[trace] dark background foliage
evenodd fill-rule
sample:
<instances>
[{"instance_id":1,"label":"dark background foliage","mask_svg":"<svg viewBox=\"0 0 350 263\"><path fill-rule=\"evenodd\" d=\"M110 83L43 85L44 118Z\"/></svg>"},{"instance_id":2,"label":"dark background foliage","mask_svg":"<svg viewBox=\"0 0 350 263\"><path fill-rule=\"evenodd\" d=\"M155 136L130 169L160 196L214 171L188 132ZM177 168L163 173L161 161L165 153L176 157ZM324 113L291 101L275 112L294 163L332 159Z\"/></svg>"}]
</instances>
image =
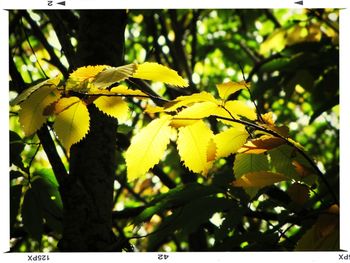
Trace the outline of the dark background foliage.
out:
<instances>
[{"instance_id":1,"label":"dark background foliage","mask_svg":"<svg viewBox=\"0 0 350 263\"><path fill-rule=\"evenodd\" d=\"M139 101L130 100L132 111L130 120L124 124L118 124L92 107L89 108L93 126L87 139L73 147L69 162L47 123L34 137L24 138L18 122L18 106L10 108L10 205L11 251L164 251L311 250L339 250L339 223L337 215L326 209L336 201L322 181L316 181L312 187L286 183L264 188L254 197L247 195L244 190L232 187L230 183L234 178L232 171L233 156L219 161L210 175L205 177L192 173L182 166L174 145L170 147L162 162L141 178L128 183L123 155L133 135L154 117L142 112L146 106ZM306 151L317 163L337 197L339 184L339 12L333 9L293 10L286 9L266 10L197 10L43 11L10 10L10 98L14 97L27 87L60 72L67 78L70 72L80 66L106 64L115 66L134 62L155 61L176 70L189 81L190 87L182 90L157 84L150 85L157 94L168 99L204 90L216 94L215 84L230 80L237 81L245 79L251 82L252 95L261 113L272 111L277 118L276 123L289 125L291 137L304 146ZM249 93L242 92L236 97L249 99ZM218 125L215 120L209 120L214 131ZM319 235L318 239L313 238L313 234Z\"/></svg>"}]
</instances>

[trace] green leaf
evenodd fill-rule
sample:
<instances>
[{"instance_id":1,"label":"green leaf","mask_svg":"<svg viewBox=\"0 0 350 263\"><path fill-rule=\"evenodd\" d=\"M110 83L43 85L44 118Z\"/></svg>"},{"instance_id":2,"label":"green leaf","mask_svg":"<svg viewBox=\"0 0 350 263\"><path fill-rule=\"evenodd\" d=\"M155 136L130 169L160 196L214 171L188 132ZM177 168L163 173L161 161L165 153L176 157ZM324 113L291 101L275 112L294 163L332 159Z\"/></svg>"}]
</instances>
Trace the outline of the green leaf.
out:
<instances>
[{"instance_id":1,"label":"green leaf","mask_svg":"<svg viewBox=\"0 0 350 263\"><path fill-rule=\"evenodd\" d=\"M157 197L150 202L151 206L147 208L134 219L134 224L137 225L149 219L155 214L160 213L166 210L171 208L180 206L191 201L191 200L216 193L222 192L223 190L219 188L212 186L204 186L200 184L196 183L188 183L190 184L182 185L168 191L168 192Z\"/></svg>"},{"instance_id":2,"label":"green leaf","mask_svg":"<svg viewBox=\"0 0 350 263\"><path fill-rule=\"evenodd\" d=\"M23 226L27 233L33 238L39 242L40 242L42 237L43 231L43 224L42 209L40 205L40 200L38 200L32 188L29 188L25 193L22 206L21 211Z\"/></svg>"},{"instance_id":3,"label":"green leaf","mask_svg":"<svg viewBox=\"0 0 350 263\"><path fill-rule=\"evenodd\" d=\"M54 174L52 169L50 168L44 168L37 171L36 171L35 175L37 175L47 180L54 186L58 188L59 186L59 184Z\"/></svg>"},{"instance_id":4,"label":"green leaf","mask_svg":"<svg viewBox=\"0 0 350 263\"><path fill-rule=\"evenodd\" d=\"M243 175L248 173L261 171L265 171L269 170L269 166L267 156L263 154L237 154L235 158L234 165L234 170L235 178L237 179L241 177Z\"/></svg>"},{"instance_id":5,"label":"green leaf","mask_svg":"<svg viewBox=\"0 0 350 263\"><path fill-rule=\"evenodd\" d=\"M311 185L315 182L316 178L314 169L313 169L305 158L293 148L287 145L282 145L268 152L270 156L270 160L273 171L277 172L282 173L292 179L303 182L309 185ZM309 176L305 176L302 174L298 174L296 168L296 164L302 165L306 169L310 170L311 172L314 171L314 173ZM296 163L294 161L298 162ZM294 162L294 166L293 163Z\"/></svg>"},{"instance_id":6,"label":"green leaf","mask_svg":"<svg viewBox=\"0 0 350 263\"><path fill-rule=\"evenodd\" d=\"M288 64L289 64L290 60L290 58L284 57L280 58L277 58L267 62L262 65L259 70L261 72L268 72L279 71L285 69Z\"/></svg>"},{"instance_id":7,"label":"green leaf","mask_svg":"<svg viewBox=\"0 0 350 263\"><path fill-rule=\"evenodd\" d=\"M56 185L52 184L50 181L41 177L33 177L32 188L35 195L36 199L40 205L42 213L42 215L46 220L47 224L54 230L58 233L61 233L62 231L63 206L60 194Z\"/></svg>"},{"instance_id":8,"label":"green leaf","mask_svg":"<svg viewBox=\"0 0 350 263\"><path fill-rule=\"evenodd\" d=\"M295 169L293 165L292 164L292 160L296 157L296 153L294 149L292 147L285 145L283 145L269 151L269 154L271 158L271 165L275 172L282 172L291 178L294 178L297 174Z\"/></svg>"}]
</instances>

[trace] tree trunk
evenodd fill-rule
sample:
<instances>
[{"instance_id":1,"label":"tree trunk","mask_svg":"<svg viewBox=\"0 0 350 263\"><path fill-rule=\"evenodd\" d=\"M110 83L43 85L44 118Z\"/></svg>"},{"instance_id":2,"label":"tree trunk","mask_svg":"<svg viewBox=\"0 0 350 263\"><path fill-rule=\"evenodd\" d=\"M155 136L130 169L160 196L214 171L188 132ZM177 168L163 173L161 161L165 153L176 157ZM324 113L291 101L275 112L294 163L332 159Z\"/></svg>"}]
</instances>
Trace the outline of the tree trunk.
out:
<instances>
[{"instance_id":1,"label":"tree trunk","mask_svg":"<svg viewBox=\"0 0 350 263\"><path fill-rule=\"evenodd\" d=\"M100 112L95 106L89 104L88 108L90 115L90 131L82 141L72 146L70 154L70 168L69 179L61 186L62 198L64 206L64 223L63 236L59 244L60 251L118 251L117 239L112 230L113 187L114 183L116 163L116 141L117 121ZM74 63L76 67L88 65L99 65L104 64L116 66L123 64L124 46L124 32L126 24L126 12L122 10L86 10L80 12L78 40L78 45Z\"/></svg>"}]
</instances>

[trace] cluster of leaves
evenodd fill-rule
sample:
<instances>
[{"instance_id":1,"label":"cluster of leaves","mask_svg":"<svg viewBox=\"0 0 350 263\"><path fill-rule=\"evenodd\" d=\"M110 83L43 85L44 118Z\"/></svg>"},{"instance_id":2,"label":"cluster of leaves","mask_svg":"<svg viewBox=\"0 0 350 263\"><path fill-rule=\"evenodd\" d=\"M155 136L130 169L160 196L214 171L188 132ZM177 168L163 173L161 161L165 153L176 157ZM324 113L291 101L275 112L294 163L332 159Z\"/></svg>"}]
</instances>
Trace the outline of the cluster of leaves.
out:
<instances>
[{"instance_id":1,"label":"cluster of leaves","mask_svg":"<svg viewBox=\"0 0 350 263\"><path fill-rule=\"evenodd\" d=\"M113 84L122 81L131 77L150 80L156 79L163 82L180 86L185 86L186 82L177 75L177 73L165 67L155 63L145 63L140 65L135 64L131 64L119 67L99 66L89 66L80 68L72 73L67 81L66 85L60 85L61 76L57 76L51 79L46 80L34 86L27 89L12 101L11 105L20 104L19 120L26 136L31 136L45 123L50 116L55 116L53 129L68 153L72 144L77 143L85 137L89 130L89 114L87 106L92 103L101 111L110 116L116 118L120 121L125 121L128 116L128 106L126 102L122 100L121 96L148 97L148 95L140 91L129 90L124 84L106 89Z\"/></svg>"},{"instance_id":2,"label":"cluster of leaves","mask_svg":"<svg viewBox=\"0 0 350 263\"><path fill-rule=\"evenodd\" d=\"M279 147L288 143L300 151L303 151L298 144L288 137L288 128L275 126L271 113L262 116L256 114L255 109L248 106L242 101L229 99L231 95L243 89L249 89L247 83L228 82L217 85L219 100L206 91L186 96L181 96L172 101L167 102L163 107L157 106L150 106L145 111L149 113L161 113L160 117L154 120L144 128L132 139L131 144L125 155L129 181L142 176L157 164L164 155L166 148L174 134L173 126L178 129L177 144L178 152L185 166L193 172L207 175L214 162L219 159L238 152L234 164L235 186L246 187L262 187L286 180L310 181L305 173L305 169L312 171L312 167L306 168L301 164L303 158L287 148ZM120 82L130 77L158 81L183 87L189 85L174 71L156 63L145 63L140 65L132 64L114 68L106 66L90 66L79 68L71 74L65 86L60 85L60 76L44 81L27 89L12 101L12 105L20 104L19 120L27 137L36 132L50 116L54 116L53 130L69 154L70 147L84 138L89 130L89 112L87 107L91 102L104 113L121 121L125 121L129 110L127 102L123 100L122 96L149 98L147 94L139 90L131 90L123 85L112 87L116 82ZM224 126L221 132L215 134L203 120L211 115L222 122ZM289 163L300 166L302 171L299 177L294 176L298 173ZM248 132L246 125L259 129L259 133ZM266 153L269 149L271 166ZM278 152L271 151L279 146Z\"/></svg>"}]
</instances>

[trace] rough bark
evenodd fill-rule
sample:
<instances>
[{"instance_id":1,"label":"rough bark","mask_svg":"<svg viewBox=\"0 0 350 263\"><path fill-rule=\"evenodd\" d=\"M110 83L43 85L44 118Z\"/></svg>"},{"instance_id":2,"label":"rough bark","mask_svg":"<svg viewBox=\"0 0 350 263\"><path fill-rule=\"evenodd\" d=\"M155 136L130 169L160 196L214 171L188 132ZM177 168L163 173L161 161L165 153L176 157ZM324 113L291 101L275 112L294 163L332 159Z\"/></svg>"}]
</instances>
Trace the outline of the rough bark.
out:
<instances>
[{"instance_id":1,"label":"rough bark","mask_svg":"<svg viewBox=\"0 0 350 263\"><path fill-rule=\"evenodd\" d=\"M61 187L62 196L64 207L64 222L63 237L59 244L60 251L104 251L119 250L116 237L112 231L113 182L115 177L117 121L100 112L95 106L89 104L90 122L90 130L86 138L71 148L70 159L70 170L69 179ZM121 10L86 10L80 12L78 44L74 65L78 66L104 64L117 66L123 64L124 34L126 22L126 12Z\"/></svg>"}]
</instances>

